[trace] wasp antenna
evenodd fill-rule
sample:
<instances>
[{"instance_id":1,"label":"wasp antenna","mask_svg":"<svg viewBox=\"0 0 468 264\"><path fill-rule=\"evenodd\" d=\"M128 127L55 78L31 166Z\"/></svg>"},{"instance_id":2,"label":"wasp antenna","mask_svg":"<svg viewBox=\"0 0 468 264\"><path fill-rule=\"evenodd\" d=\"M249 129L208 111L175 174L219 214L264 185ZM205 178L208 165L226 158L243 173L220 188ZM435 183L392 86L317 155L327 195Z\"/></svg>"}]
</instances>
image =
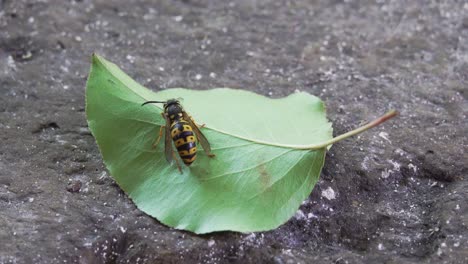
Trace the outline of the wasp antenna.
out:
<instances>
[{"instance_id":1,"label":"wasp antenna","mask_svg":"<svg viewBox=\"0 0 468 264\"><path fill-rule=\"evenodd\" d=\"M141 106L143 106L150 103L166 103L166 101L148 101L144 102Z\"/></svg>"}]
</instances>

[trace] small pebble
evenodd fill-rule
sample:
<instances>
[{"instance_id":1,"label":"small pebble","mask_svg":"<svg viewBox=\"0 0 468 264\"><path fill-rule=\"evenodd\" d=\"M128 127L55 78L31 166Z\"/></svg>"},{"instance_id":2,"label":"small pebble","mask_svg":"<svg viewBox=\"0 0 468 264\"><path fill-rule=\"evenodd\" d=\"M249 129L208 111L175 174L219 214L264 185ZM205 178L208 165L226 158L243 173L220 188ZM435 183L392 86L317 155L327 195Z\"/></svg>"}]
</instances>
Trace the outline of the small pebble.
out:
<instances>
[{"instance_id":1,"label":"small pebble","mask_svg":"<svg viewBox=\"0 0 468 264\"><path fill-rule=\"evenodd\" d=\"M77 180L70 182L67 186L66 188L68 192L75 193L80 191L82 186L82 182L80 180Z\"/></svg>"}]
</instances>

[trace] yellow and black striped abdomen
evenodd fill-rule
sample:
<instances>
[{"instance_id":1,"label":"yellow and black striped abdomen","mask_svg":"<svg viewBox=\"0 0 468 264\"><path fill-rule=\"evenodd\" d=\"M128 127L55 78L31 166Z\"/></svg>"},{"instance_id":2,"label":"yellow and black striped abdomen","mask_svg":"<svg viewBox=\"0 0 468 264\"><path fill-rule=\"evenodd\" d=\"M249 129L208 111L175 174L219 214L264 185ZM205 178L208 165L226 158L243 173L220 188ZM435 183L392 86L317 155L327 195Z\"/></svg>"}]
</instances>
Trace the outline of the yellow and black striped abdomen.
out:
<instances>
[{"instance_id":1,"label":"yellow and black striped abdomen","mask_svg":"<svg viewBox=\"0 0 468 264\"><path fill-rule=\"evenodd\" d=\"M196 152L197 150L195 136L191 126L188 122L182 119L174 121L171 126L171 136L174 143L180 156L184 163L188 166L196 159Z\"/></svg>"}]
</instances>

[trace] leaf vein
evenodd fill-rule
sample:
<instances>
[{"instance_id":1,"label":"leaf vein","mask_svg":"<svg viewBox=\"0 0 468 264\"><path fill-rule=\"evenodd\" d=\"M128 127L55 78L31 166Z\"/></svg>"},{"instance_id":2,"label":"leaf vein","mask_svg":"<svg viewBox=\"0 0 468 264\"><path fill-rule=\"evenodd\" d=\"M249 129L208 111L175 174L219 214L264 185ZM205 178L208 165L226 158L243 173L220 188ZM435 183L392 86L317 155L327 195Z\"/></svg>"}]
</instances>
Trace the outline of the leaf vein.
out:
<instances>
[{"instance_id":1,"label":"leaf vein","mask_svg":"<svg viewBox=\"0 0 468 264\"><path fill-rule=\"evenodd\" d=\"M270 162L276 159L289 152L293 151L293 149L287 149L287 150L276 156L270 159L257 164L255 166L247 168L242 170L231 172L229 172L211 177L202 179L204 181L206 181L221 177L228 175L241 173L244 172L251 170L265 164Z\"/></svg>"}]
</instances>

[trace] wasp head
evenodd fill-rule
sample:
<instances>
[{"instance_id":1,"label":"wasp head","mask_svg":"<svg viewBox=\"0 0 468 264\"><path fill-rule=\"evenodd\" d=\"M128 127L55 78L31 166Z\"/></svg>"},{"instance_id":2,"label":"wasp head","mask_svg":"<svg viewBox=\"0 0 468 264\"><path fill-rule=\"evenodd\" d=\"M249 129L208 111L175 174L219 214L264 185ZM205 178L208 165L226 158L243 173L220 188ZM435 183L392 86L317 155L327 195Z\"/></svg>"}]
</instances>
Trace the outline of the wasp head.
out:
<instances>
[{"instance_id":1,"label":"wasp head","mask_svg":"<svg viewBox=\"0 0 468 264\"><path fill-rule=\"evenodd\" d=\"M164 105L164 109L166 113L170 116L176 116L183 111L183 109L181 105L179 100L175 99L169 99Z\"/></svg>"},{"instance_id":2,"label":"wasp head","mask_svg":"<svg viewBox=\"0 0 468 264\"><path fill-rule=\"evenodd\" d=\"M179 114L183 112L183 109L178 99L170 99L166 101L148 101L143 103L142 106L146 104L153 103L163 103L164 111L166 113L170 116L174 116L175 117L179 116Z\"/></svg>"}]
</instances>

